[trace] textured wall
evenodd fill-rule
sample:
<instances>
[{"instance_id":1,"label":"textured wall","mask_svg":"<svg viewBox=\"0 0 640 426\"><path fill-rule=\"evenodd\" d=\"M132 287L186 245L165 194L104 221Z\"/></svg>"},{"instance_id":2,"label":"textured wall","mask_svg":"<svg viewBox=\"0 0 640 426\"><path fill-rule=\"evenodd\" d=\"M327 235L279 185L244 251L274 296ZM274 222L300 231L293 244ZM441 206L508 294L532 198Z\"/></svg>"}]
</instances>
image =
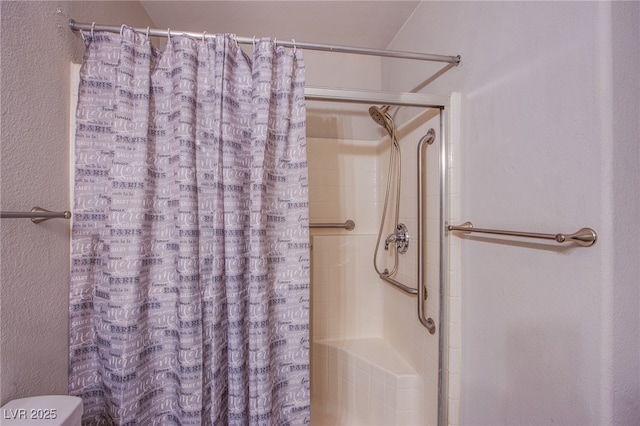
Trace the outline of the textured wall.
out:
<instances>
[{"instance_id":1,"label":"textured wall","mask_svg":"<svg viewBox=\"0 0 640 426\"><path fill-rule=\"evenodd\" d=\"M148 18L138 2L20 2L2 1L0 5L1 25L2 96L1 149L1 210L26 211L37 205L54 210L71 209L69 190L69 68L71 62L80 62L84 48L80 37L67 29L68 19L148 26ZM1 223L0 338L0 405L14 398L42 394L63 394L67 392L68 350L69 222L57 219L37 226L26 220L5 220Z\"/></svg>"},{"instance_id":2,"label":"textured wall","mask_svg":"<svg viewBox=\"0 0 640 426\"><path fill-rule=\"evenodd\" d=\"M69 63L80 63L84 48L80 36L69 31L67 26L68 20L139 26L153 25L138 2L108 2L96 1L46 2L0 1L2 73L1 209L9 211L29 210L36 205L55 210L71 209L69 189ZM62 220L50 221L36 226L28 220L3 220L1 225L0 338L0 405L14 398L38 394L67 393L68 341L69 224ZM335 62L335 57L316 52L309 52L305 55L308 69L307 80L310 85L336 86L342 83L348 87L380 89L380 59L343 56L341 65ZM311 101L308 106L311 133L325 136L362 138L368 135L356 134L353 119L370 122L363 106L359 107L360 117L342 118L344 111L352 113L355 108ZM369 136L377 137L380 132L373 126L367 126Z\"/></svg>"},{"instance_id":3,"label":"textured wall","mask_svg":"<svg viewBox=\"0 0 640 426\"><path fill-rule=\"evenodd\" d=\"M543 232L572 232L583 226L591 226L600 234L597 244L590 248L564 248L535 241L525 242L477 236L462 239L462 342L461 423L501 425L524 424L637 424L640 374L638 352L640 251L632 224L640 215L640 158L638 144L638 33L640 10L638 2L423 2L389 47L395 49L462 55L462 64L426 87L425 91L444 94L461 91L460 156L452 159L459 172L461 215L478 227ZM427 80L433 67L423 64L400 64L383 61L383 90L398 90Z\"/></svg>"},{"instance_id":4,"label":"textured wall","mask_svg":"<svg viewBox=\"0 0 640 426\"><path fill-rule=\"evenodd\" d=\"M615 141L611 148L611 170L613 174L611 208L614 244L612 272L615 285L607 290L612 293L609 302L614 313L611 325L611 344L609 348L612 387L611 404L614 425L638 424L640 417L640 246L635 229L640 213L640 112L640 45L640 2L620 2L611 5L610 25L606 29L611 38L612 53L608 65L612 76L608 108L611 115L610 140Z\"/></svg>"}]
</instances>

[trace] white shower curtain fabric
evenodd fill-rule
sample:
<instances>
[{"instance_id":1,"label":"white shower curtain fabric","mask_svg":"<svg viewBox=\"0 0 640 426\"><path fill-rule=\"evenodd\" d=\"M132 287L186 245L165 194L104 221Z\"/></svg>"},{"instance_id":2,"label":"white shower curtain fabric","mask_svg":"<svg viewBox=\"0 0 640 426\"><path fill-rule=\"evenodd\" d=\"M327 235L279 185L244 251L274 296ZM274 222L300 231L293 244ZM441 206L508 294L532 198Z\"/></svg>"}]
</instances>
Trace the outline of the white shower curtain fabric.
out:
<instances>
[{"instance_id":1,"label":"white shower curtain fabric","mask_svg":"<svg viewBox=\"0 0 640 426\"><path fill-rule=\"evenodd\" d=\"M163 53L154 48L147 37L125 26L120 34L101 33L84 34L86 47L82 69L76 120L74 207L70 300L70 394L82 397L84 404L83 424L136 425L301 425L309 422L309 275L308 196L305 128L304 65L301 51L276 47L271 39L257 39L250 58L229 34L203 40L184 36L171 36Z\"/></svg>"}]
</instances>

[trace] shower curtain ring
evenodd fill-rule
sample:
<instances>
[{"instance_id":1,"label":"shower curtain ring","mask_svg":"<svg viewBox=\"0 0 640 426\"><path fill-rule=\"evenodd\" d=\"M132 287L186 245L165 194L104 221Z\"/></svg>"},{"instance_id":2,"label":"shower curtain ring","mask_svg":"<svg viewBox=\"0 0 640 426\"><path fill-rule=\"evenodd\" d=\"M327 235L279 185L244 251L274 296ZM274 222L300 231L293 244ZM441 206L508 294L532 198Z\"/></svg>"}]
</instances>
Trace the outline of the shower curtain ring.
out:
<instances>
[{"instance_id":1,"label":"shower curtain ring","mask_svg":"<svg viewBox=\"0 0 640 426\"><path fill-rule=\"evenodd\" d=\"M205 31L204 30L202 37L202 41L203 43L206 42L206 36L207 32Z\"/></svg>"},{"instance_id":2,"label":"shower curtain ring","mask_svg":"<svg viewBox=\"0 0 640 426\"><path fill-rule=\"evenodd\" d=\"M121 27L120 34L122 37L124 29L126 25L127 24L122 24Z\"/></svg>"},{"instance_id":3,"label":"shower curtain ring","mask_svg":"<svg viewBox=\"0 0 640 426\"><path fill-rule=\"evenodd\" d=\"M294 55L296 54L297 50L297 48L295 40L296 39L292 39L293 45L293 51Z\"/></svg>"},{"instance_id":4,"label":"shower curtain ring","mask_svg":"<svg viewBox=\"0 0 640 426\"><path fill-rule=\"evenodd\" d=\"M256 45L256 37L254 34L253 39L253 48L255 51Z\"/></svg>"},{"instance_id":5,"label":"shower curtain ring","mask_svg":"<svg viewBox=\"0 0 640 426\"><path fill-rule=\"evenodd\" d=\"M169 29L168 27L167 33L168 41L172 40L171 39L170 27Z\"/></svg>"},{"instance_id":6,"label":"shower curtain ring","mask_svg":"<svg viewBox=\"0 0 640 426\"><path fill-rule=\"evenodd\" d=\"M146 32L146 37L149 38L150 28L148 25Z\"/></svg>"},{"instance_id":7,"label":"shower curtain ring","mask_svg":"<svg viewBox=\"0 0 640 426\"><path fill-rule=\"evenodd\" d=\"M96 22L94 22L96 21L92 22L91 29L91 38L94 38L94 31Z\"/></svg>"}]
</instances>

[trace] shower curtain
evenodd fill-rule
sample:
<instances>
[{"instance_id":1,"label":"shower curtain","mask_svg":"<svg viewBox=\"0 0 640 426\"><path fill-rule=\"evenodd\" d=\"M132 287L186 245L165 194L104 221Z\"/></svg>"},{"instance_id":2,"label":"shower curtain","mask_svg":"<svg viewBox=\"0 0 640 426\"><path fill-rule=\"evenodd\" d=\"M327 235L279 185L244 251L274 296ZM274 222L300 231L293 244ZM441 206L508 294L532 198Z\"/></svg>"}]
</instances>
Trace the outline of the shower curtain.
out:
<instances>
[{"instance_id":1,"label":"shower curtain","mask_svg":"<svg viewBox=\"0 0 640 426\"><path fill-rule=\"evenodd\" d=\"M82 68L76 124L75 172L70 301L70 394L83 397L85 413L82 424L199 425L301 425L309 422L309 261L307 171L305 137L304 68L301 50L277 48L270 39L255 40L252 59L239 48L233 36L220 34L206 40L180 36L170 37L163 52L154 49L146 36L124 26L120 34L84 34L86 48Z\"/></svg>"}]
</instances>

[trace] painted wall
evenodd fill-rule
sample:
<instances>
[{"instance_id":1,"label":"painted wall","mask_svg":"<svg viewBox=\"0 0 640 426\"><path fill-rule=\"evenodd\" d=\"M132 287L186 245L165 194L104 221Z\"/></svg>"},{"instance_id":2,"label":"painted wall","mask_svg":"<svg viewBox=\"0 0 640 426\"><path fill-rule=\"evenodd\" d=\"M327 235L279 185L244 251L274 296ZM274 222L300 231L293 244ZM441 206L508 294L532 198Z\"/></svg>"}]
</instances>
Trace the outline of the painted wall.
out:
<instances>
[{"instance_id":1,"label":"painted wall","mask_svg":"<svg viewBox=\"0 0 640 426\"><path fill-rule=\"evenodd\" d=\"M461 55L464 62L421 90L435 93L461 92L460 156L452 159L459 174L461 215L478 227L567 234L587 225L598 232L598 243L592 248L567 247L539 242L476 236L462 239L462 331L460 423L501 425L524 424L636 424L640 417L639 304L640 251L633 225L640 215L640 154L638 142L640 45L640 2L423 2L388 48ZM383 90L403 90L420 85L442 66L386 60L383 64Z\"/></svg>"},{"instance_id":2,"label":"painted wall","mask_svg":"<svg viewBox=\"0 0 640 426\"><path fill-rule=\"evenodd\" d=\"M1 85L2 89L1 156L1 210L26 212L36 205L53 210L71 210L69 190L69 67L71 62L80 62L84 48L80 36L68 30L67 24L70 17L78 21L119 22L126 20L130 25L147 26L150 20L138 2L47 2L1 1L0 5L1 25ZM56 220L34 226L29 220L2 220L0 233L1 249L0 310L0 405L14 398L43 394L63 394L67 392L68 364L69 222Z\"/></svg>"}]
</instances>

